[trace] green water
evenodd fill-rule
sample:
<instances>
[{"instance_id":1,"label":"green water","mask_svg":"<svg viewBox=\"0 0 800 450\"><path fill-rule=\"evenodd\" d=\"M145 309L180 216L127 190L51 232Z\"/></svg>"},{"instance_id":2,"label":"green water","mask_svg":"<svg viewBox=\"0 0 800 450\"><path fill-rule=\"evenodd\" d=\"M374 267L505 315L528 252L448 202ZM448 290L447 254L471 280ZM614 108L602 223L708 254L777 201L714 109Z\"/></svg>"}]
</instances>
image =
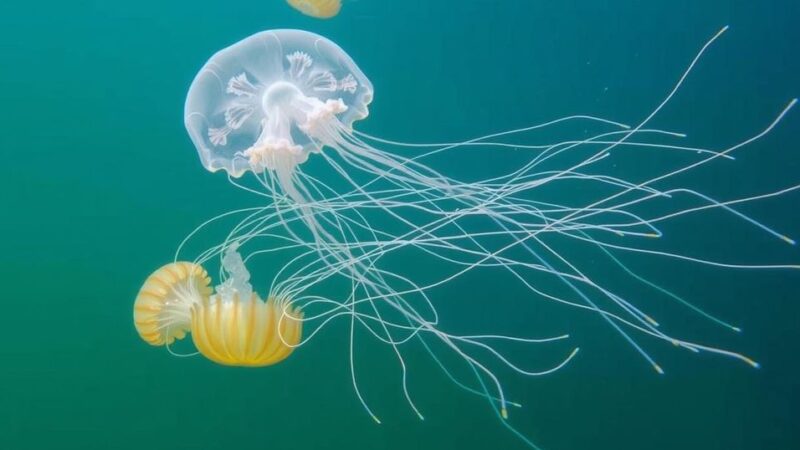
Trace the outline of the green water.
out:
<instances>
[{"instance_id":1,"label":"green water","mask_svg":"<svg viewBox=\"0 0 800 450\"><path fill-rule=\"evenodd\" d=\"M724 24L732 28L711 50L654 125L687 133L693 145L724 147L759 132L800 89L798 52L800 7L796 1L639 1L346 0L341 15L327 22L304 17L278 0L169 2L5 1L0 6L0 277L4 308L0 318L0 449L519 449L526 447L502 426L486 403L455 388L417 347L409 347L410 389L427 419L421 423L403 400L397 364L389 349L360 334L357 367L362 390L384 423L377 426L359 405L351 387L345 323L335 324L279 366L253 370L225 368L199 358L175 358L140 341L132 325L132 302L145 276L170 259L183 236L209 216L259 201L231 187L222 175L205 172L183 128L183 101L192 77L212 53L255 32L273 28L299 28L323 34L346 49L375 86L375 100L360 130L398 140L424 142L462 139L578 113L594 114L630 123L640 120L663 98L700 46ZM510 423L543 449L788 449L800 447L798 355L800 348L800 271L734 271L631 255L628 264L744 329L737 336L644 294L636 304L649 305L670 332L748 354L763 364L758 371L729 358L692 354L643 337L641 341L667 372L660 377L600 318L530 300L530 294L487 275L460 280L436 292L448 325L461 330L501 330L535 337L570 332L573 342L544 353L513 352L527 367L544 368L577 344L581 354L561 372L534 380L505 373L508 395L525 406L511 411ZM682 180L722 199L769 192L800 182L800 111L793 111L772 134L728 160ZM726 215L712 212L675 221L661 248L733 263L799 263L800 252ZM742 211L795 238L800 238L799 194L742 205ZM457 176L504 162L489 155L477 165L450 167ZM593 273L614 287L627 285L617 272L600 266ZM642 159L629 175L655 167L659 159Z\"/></svg>"}]
</instances>

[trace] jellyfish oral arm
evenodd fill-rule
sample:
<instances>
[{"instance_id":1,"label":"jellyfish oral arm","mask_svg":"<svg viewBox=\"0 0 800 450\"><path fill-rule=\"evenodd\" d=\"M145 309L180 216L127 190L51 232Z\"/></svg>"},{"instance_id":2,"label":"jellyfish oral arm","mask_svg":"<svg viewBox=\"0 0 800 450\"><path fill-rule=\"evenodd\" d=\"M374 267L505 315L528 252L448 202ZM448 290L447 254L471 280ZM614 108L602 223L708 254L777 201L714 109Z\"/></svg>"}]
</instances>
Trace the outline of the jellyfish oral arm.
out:
<instances>
[{"instance_id":1,"label":"jellyfish oral arm","mask_svg":"<svg viewBox=\"0 0 800 450\"><path fill-rule=\"evenodd\" d=\"M306 161L308 157L308 150L294 142L291 132L294 126L311 138L321 141L317 146L319 150L326 142L332 142L331 132L336 128L330 123L336 121L336 115L347 111L347 107L341 99L329 99L324 102L315 97L306 96L294 83L286 81L278 81L269 86L263 95L262 106L266 117L262 123L262 130L255 144L243 152L254 172L261 172L265 169L279 171L284 170L293 171L296 166Z\"/></svg>"}]
</instances>

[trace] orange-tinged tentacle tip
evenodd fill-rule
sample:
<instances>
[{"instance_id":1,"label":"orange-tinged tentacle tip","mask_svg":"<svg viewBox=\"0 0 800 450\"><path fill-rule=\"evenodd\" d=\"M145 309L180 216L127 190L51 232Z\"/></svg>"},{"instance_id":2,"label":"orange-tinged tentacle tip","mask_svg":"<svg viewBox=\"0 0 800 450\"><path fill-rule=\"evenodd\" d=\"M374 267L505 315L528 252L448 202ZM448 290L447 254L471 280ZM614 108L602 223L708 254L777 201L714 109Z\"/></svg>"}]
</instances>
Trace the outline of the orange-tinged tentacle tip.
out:
<instances>
[{"instance_id":1,"label":"orange-tinged tentacle tip","mask_svg":"<svg viewBox=\"0 0 800 450\"><path fill-rule=\"evenodd\" d=\"M210 279L206 271L199 265L188 262L175 262L163 266L154 272L146 279L135 300L133 315L135 327L140 337L146 342L155 346L170 344L175 340L184 338L189 330L190 320L190 306L211 294Z\"/></svg>"},{"instance_id":2,"label":"orange-tinged tentacle tip","mask_svg":"<svg viewBox=\"0 0 800 450\"><path fill-rule=\"evenodd\" d=\"M762 366L759 363L745 356L742 356L742 357L747 364L756 369L758 369Z\"/></svg>"},{"instance_id":3,"label":"orange-tinged tentacle tip","mask_svg":"<svg viewBox=\"0 0 800 450\"><path fill-rule=\"evenodd\" d=\"M250 298L242 299L236 293L230 298L223 298L219 295L203 298L202 301L192 306L191 317L191 331L193 342L200 353L207 358L219 364L231 366L256 367L273 365L286 359L300 342L302 334L302 312L297 308L292 307L285 299L270 298L264 302L254 292Z\"/></svg>"},{"instance_id":4,"label":"orange-tinged tentacle tip","mask_svg":"<svg viewBox=\"0 0 800 450\"><path fill-rule=\"evenodd\" d=\"M501 417L504 419L508 419L508 412L506 408L504 407L502 407L501 410Z\"/></svg>"},{"instance_id":5,"label":"orange-tinged tentacle tip","mask_svg":"<svg viewBox=\"0 0 800 450\"><path fill-rule=\"evenodd\" d=\"M287 3L294 8L306 15L317 18L324 19L332 18L338 14L341 8L341 0L287 0Z\"/></svg>"}]
</instances>

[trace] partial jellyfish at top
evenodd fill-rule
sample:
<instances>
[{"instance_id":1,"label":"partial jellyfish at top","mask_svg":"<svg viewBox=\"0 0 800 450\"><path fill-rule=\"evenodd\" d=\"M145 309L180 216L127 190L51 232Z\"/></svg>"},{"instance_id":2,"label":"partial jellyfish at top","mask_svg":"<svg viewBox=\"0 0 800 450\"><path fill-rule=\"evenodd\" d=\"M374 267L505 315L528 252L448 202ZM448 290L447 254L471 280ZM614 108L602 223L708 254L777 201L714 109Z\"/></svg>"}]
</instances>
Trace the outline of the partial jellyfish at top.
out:
<instances>
[{"instance_id":1,"label":"partial jellyfish at top","mask_svg":"<svg viewBox=\"0 0 800 450\"><path fill-rule=\"evenodd\" d=\"M341 9L341 0L287 0L288 4L299 11L308 16L321 19L328 19L337 15Z\"/></svg>"},{"instance_id":2,"label":"partial jellyfish at top","mask_svg":"<svg viewBox=\"0 0 800 450\"><path fill-rule=\"evenodd\" d=\"M513 428L508 409L519 406L506 386L508 377L540 377L562 369L579 354L567 331L541 336L531 327L521 336L501 327L504 317L518 322L541 306L579 315L596 315L659 374L665 371L649 349L660 344L698 354L712 354L759 367L749 356L674 334L690 317L734 333L740 329L697 304L683 284L653 280L639 264L648 259L727 270L798 270L795 264L746 264L703 257L703 246L687 253L660 243L665 232L680 233L681 219L713 213L785 244L795 244L788 236L740 210L741 205L797 191L797 184L737 198L718 199L699 190L686 175L708 166L733 163L737 153L768 135L797 103L795 98L733 145L711 149L685 143L686 135L653 124L727 26L706 42L658 103L634 124L582 114L468 139L441 143L413 143L382 138L355 129L358 121L367 119L374 92L372 84L347 53L327 38L301 30L262 31L216 53L200 70L187 92L184 124L206 170L225 173L230 184L257 202L255 206L227 211L199 225L178 247L174 261L186 260L198 278L209 263L218 266L221 283L212 295L194 295L179 308L170 307L157 336L152 325L137 325L146 340L164 341L196 329L195 322L207 323L209 315L244 310L237 304L252 293L249 283L237 284L245 268L266 261L279 266L271 272L258 271L255 280L269 286L266 297L280 304L274 316L302 326L303 331L238 334L258 336L242 345L261 345L264 340L295 348L309 344L326 326L346 332L353 391L368 415L380 423L380 409L360 387L359 341L365 333L386 345L397 361L404 400L421 420L424 416L409 382L408 352L423 352L457 387L486 400L503 424L533 448L533 442ZM537 368L517 360L535 347L545 350ZM473 295L446 295L452 285L475 286ZM207 238L222 223L223 238ZM489 299L479 284L488 282L493 290ZM194 339L201 353L211 345ZM670 311L667 317L656 317L652 311Z\"/></svg>"}]
</instances>

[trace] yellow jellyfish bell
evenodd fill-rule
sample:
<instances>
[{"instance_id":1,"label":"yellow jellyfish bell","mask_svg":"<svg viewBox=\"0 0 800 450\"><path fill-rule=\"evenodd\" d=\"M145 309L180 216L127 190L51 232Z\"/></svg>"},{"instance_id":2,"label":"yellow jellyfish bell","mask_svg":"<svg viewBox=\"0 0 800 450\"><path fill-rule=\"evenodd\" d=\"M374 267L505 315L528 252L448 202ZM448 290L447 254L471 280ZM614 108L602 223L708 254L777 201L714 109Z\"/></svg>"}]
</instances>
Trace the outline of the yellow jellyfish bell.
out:
<instances>
[{"instance_id":1,"label":"yellow jellyfish bell","mask_svg":"<svg viewBox=\"0 0 800 450\"><path fill-rule=\"evenodd\" d=\"M206 298L192 307L192 339L199 352L210 360L223 365L257 367L275 364L287 358L300 341L302 330L302 315L299 309L293 308L285 301L273 298L263 301L253 292L248 298L242 298L236 293L229 299L223 299L221 295Z\"/></svg>"},{"instance_id":2,"label":"yellow jellyfish bell","mask_svg":"<svg viewBox=\"0 0 800 450\"><path fill-rule=\"evenodd\" d=\"M191 332L192 339L199 353L212 361L222 365L254 367L273 365L287 358L299 343L302 335L302 312L285 298L268 298L265 302L253 291L248 281L250 276L237 249L238 245L231 245L223 257L223 266L230 278L216 288L216 292L212 296L211 280L204 268L194 263L178 262L165 265L147 278L134 303L134 324L141 338L153 346L169 344Z\"/></svg>"},{"instance_id":3,"label":"yellow jellyfish bell","mask_svg":"<svg viewBox=\"0 0 800 450\"><path fill-rule=\"evenodd\" d=\"M332 18L338 14L341 8L341 0L287 0L287 3L294 8L306 15L317 18L324 19Z\"/></svg>"},{"instance_id":4,"label":"yellow jellyfish bell","mask_svg":"<svg viewBox=\"0 0 800 450\"><path fill-rule=\"evenodd\" d=\"M170 344L177 339L182 339L189 330L191 321L191 305L211 295L210 279L207 273L201 266L187 262L175 262L161 267L147 278L134 302L134 325L140 337L146 342L155 346Z\"/></svg>"}]
</instances>

